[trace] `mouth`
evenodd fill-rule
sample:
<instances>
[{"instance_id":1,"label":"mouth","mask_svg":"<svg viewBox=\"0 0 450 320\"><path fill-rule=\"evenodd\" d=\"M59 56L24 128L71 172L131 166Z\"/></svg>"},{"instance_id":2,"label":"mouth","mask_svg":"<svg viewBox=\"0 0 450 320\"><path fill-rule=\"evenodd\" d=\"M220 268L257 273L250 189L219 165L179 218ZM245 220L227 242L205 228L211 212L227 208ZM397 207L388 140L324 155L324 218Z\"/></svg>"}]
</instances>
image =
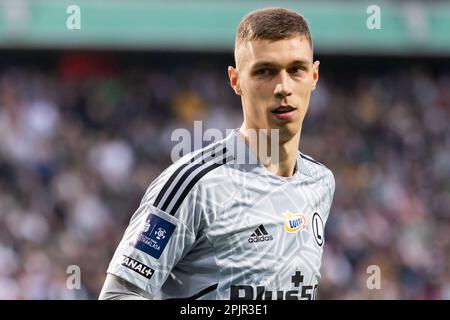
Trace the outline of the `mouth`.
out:
<instances>
[{"instance_id":1,"label":"mouth","mask_svg":"<svg viewBox=\"0 0 450 320\"><path fill-rule=\"evenodd\" d=\"M280 106L277 108L271 111L272 113L277 114L281 114L290 112L297 109L289 105L285 105L287 106Z\"/></svg>"},{"instance_id":2,"label":"mouth","mask_svg":"<svg viewBox=\"0 0 450 320\"><path fill-rule=\"evenodd\" d=\"M292 118L296 110L296 108L289 105L285 105L287 106L280 106L275 109L271 111L274 115L274 117L280 120L288 120Z\"/></svg>"}]
</instances>

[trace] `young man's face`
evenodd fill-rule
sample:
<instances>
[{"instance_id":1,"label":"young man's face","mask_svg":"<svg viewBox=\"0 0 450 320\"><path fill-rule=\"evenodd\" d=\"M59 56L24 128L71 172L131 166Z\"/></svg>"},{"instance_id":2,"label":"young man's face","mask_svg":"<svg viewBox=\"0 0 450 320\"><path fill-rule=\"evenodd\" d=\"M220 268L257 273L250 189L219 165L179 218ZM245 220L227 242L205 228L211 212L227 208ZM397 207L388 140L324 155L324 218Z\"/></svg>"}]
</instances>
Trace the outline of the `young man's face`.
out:
<instances>
[{"instance_id":1,"label":"young man's face","mask_svg":"<svg viewBox=\"0 0 450 320\"><path fill-rule=\"evenodd\" d=\"M245 42L236 52L236 69L230 66L228 70L231 86L242 99L245 123L247 128L262 129L280 129L280 138L281 142L288 140L299 132L309 104L310 96L316 85L318 78L319 61L312 62L312 50L308 40L305 36L297 36L290 38L276 41L266 40L258 40Z\"/></svg>"}]
</instances>

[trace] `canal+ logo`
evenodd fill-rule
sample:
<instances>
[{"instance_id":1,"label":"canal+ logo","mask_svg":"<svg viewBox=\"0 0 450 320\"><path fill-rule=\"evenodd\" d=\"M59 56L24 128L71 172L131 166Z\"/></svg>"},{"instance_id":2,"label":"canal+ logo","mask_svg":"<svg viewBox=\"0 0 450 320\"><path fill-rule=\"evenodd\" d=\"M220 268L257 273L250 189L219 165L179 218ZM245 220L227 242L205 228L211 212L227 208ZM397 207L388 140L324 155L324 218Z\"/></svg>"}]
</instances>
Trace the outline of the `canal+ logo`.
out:
<instances>
[{"instance_id":1,"label":"canal+ logo","mask_svg":"<svg viewBox=\"0 0 450 320\"><path fill-rule=\"evenodd\" d=\"M285 212L285 219L284 230L289 233L294 233L305 228L306 228L307 220L305 215L304 214L300 214L292 213L287 212L286 214Z\"/></svg>"}]
</instances>

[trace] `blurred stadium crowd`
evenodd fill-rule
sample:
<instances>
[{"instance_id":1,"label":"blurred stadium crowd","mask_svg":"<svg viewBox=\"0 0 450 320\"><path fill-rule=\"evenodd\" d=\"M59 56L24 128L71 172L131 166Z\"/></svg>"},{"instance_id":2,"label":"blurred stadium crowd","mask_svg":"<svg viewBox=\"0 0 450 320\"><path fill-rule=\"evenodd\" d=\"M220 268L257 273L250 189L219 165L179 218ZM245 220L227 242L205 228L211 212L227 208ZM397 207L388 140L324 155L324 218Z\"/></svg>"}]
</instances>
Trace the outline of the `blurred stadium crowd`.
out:
<instances>
[{"instance_id":1,"label":"blurred stadium crowd","mask_svg":"<svg viewBox=\"0 0 450 320\"><path fill-rule=\"evenodd\" d=\"M107 266L131 216L150 182L171 163L171 132L178 127L192 130L194 120L203 120L203 128L233 129L241 124L240 102L229 87L224 63L200 56L192 61L154 63L125 67L113 59L91 54L60 55L58 64L44 68L38 64L2 64L0 70L0 299L96 299L103 283ZM319 299L450 299L450 73L412 66L384 71L361 72L362 70L330 68L322 61L322 73L305 121L300 149L326 165L335 173L336 193L326 229L326 240L319 293ZM66 268L74 264L81 268L81 290L68 290ZM378 265L381 271L381 290L369 290L366 285L369 265Z\"/></svg>"}]
</instances>

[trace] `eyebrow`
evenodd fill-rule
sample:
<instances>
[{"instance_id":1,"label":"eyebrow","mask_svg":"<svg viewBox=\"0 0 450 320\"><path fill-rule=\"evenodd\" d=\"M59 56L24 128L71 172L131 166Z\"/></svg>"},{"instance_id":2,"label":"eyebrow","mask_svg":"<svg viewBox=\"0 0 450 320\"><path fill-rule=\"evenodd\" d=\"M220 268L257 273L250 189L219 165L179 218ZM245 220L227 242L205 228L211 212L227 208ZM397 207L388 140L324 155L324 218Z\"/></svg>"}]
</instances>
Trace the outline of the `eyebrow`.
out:
<instances>
[{"instance_id":1,"label":"eyebrow","mask_svg":"<svg viewBox=\"0 0 450 320\"><path fill-rule=\"evenodd\" d=\"M280 64L268 61L259 61L261 62L256 62L252 67L252 69L255 69L263 67L278 67ZM308 60L294 60L288 64L289 66L298 65L307 65L311 62Z\"/></svg>"}]
</instances>

